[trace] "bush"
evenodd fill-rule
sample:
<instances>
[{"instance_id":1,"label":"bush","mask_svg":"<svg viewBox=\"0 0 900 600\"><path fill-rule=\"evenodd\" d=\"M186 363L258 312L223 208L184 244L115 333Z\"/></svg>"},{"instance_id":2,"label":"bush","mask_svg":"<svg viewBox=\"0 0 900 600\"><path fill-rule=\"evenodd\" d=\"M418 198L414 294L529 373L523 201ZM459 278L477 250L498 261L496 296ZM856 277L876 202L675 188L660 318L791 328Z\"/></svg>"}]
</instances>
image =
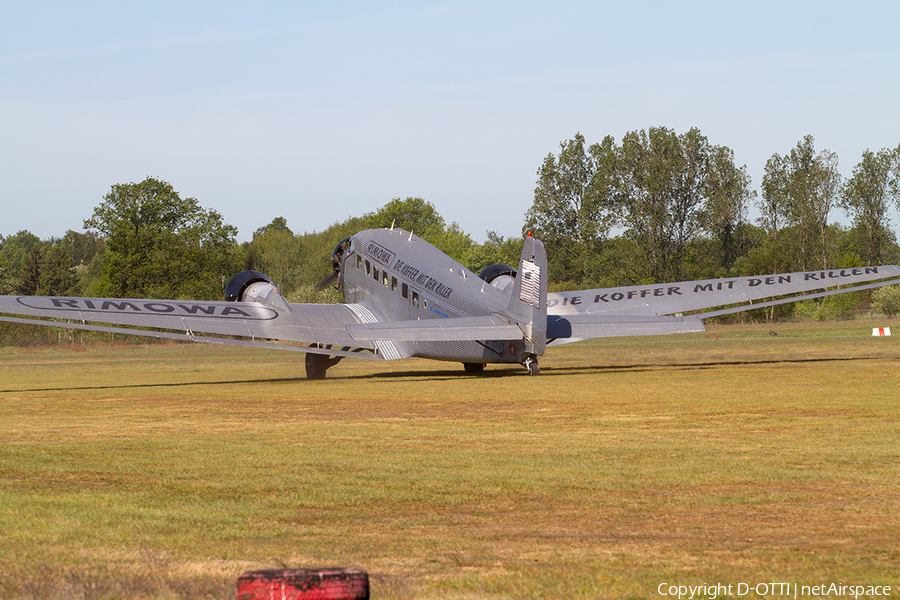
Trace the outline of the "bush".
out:
<instances>
[{"instance_id":1,"label":"bush","mask_svg":"<svg viewBox=\"0 0 900 600\"><path fill-rule=\"evenodd\" d=\"M884 286L876 290L873 294L873 304L875 308L889 317L893 317L900 314L900 285Z\"/></svg>"},{"instance_id":2,"label":"bush","mask_svg":"<svg viewBox=\"0 0 900 600\"><path fill-rule=\"evenodd\" d=\"M865 300L864 292L848 292L827 297L823 299L822 304L824 311L824 320L849 320L853 319L855 311L860 308Z\"/></svg>"},{"instance_id":3,"label":"bush","mask_svg":"<svg viewBox=\"0 0 900 600\"><path fill-rule=\"evenodd\" d=\"M805 300L794 303L797 319L803 321L809 320L822 321L824 318L824 310L818 303L813 300Z\"/></svg>"}]
</instances>

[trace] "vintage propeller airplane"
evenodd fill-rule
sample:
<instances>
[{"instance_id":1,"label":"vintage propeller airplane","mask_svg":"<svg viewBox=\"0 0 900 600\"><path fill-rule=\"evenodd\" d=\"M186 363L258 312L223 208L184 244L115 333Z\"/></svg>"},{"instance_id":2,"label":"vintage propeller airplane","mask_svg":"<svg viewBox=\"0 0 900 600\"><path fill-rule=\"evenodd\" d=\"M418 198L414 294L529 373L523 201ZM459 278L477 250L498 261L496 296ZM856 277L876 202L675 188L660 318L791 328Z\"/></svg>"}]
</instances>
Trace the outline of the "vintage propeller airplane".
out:
<instances>
[{"instance_id":1,"label":"vintage propeller airplane","mask_svg":"<svg viewBox=\"0 0 900 600\"><path fill-rule=\"evenodd\" d=\"M327 369L345 357L392 360L414 356L463 363L467 372L479 373L487 363L521 363L532 376L540 372L538 360L548 346L601 337L669 334L705 331L703 319L777 304L900 283L900 266L867 267L551 293L547 292L547 258L542 242L527 235L517 270L507 265L491 265L477 275L411 232L393 228L362 231L340 242L332 256L335 285L343 292L345 304L289 304L268 277L256 271L242 271L227 284L224 302L64 297L0 296L0 320L21 323L132 334L218 344L236 344L305 352L307 378L323 379ZM684 314L725 305L729 307L708 312ZM792 294L784 299L764 300Z\"/></svg>"}]
</instances>

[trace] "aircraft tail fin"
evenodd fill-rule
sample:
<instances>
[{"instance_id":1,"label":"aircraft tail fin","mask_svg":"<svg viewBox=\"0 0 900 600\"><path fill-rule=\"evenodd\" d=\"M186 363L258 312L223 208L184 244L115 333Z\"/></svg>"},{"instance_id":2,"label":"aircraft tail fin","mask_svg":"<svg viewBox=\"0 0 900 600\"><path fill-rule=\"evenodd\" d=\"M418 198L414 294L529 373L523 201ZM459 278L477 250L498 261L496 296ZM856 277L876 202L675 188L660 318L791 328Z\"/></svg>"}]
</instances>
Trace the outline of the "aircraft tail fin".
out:
<instances>
[{"instance_id":1,"label":"aircraft tail fin","mask_svg":"<svg viewBox=\"0 0 900 600\"><path fill-rule=\"evenodd\" d=\"M533 238L529 233L525 241L513 290L508 307L508 314L522 330L525 338L525 355L543 355L546 345L547 315L547 256L542 242Z\"/></svg>"}]
</instances>

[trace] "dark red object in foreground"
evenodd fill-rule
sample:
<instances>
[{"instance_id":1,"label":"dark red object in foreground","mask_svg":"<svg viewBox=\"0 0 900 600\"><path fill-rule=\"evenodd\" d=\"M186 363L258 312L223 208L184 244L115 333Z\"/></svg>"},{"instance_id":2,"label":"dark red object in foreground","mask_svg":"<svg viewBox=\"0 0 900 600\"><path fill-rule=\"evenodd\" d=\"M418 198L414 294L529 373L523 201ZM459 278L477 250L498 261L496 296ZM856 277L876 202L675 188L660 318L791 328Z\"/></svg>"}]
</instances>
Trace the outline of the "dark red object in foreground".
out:
<instances>
[{"instance_id":1,"label":"dark red object in foreground","mask_svg":"<svg viewBox=\"0 0 900 600\"><path fill-rule=\"evenodd\" d=\"M326 569L272 570L248 572L239 577L237 599L242 600L369 600L369 585L367 573L361 569L351 568L328 568Z\"/></svg>"}]
</instances>

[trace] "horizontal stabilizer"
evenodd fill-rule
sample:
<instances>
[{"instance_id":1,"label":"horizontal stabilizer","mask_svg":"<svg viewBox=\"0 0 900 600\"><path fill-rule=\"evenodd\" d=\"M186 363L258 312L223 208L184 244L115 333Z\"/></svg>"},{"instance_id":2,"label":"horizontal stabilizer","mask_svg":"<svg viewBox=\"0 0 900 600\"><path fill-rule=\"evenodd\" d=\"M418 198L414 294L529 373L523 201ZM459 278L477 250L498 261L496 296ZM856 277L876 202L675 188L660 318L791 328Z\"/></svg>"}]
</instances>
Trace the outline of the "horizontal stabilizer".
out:
<instances>
[{"instance_id":1,"label":"horizontal stabilizer","mask_svg":"<svg viewBox=\"0 0 900 600\"><path fill-rule=\"evenodd\" d=\"M347 330L355 341L382 341L387 340L399 342L434 341L499 340L516 340L522 338L522 332L518 326L509 323L498 317L486 316L480 317L454 318L372 323L347 324Z\"/></svg>"},{"instance_id":2,"label":"horizontal stabilizer","mask_svg":"<svg viewBox=\"0 0 900 600\"><path fill-rule=\"evenodd\" d=\"M697 317L670 317L616 316L582 314L578 315L548 315L547 338L556 340L556 344L601 337L612 337L654 335L701 332L706 331L703 322Z\"/></svg>"}]
</instances>

